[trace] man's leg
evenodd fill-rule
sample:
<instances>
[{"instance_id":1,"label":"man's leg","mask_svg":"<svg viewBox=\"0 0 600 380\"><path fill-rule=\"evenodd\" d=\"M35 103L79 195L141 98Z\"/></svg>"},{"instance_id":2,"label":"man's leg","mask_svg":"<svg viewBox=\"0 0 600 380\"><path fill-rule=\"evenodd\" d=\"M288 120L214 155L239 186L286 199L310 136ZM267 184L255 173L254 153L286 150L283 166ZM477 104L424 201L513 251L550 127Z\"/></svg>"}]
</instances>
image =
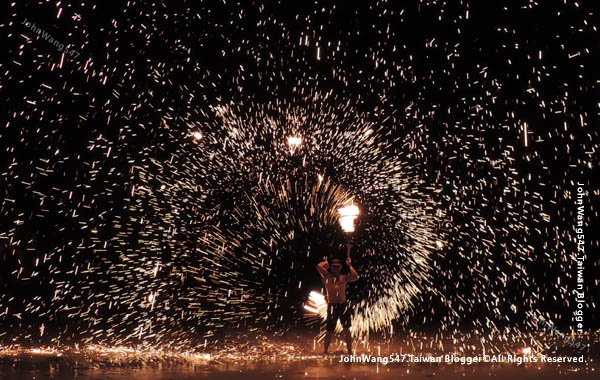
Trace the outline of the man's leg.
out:
<instances>
[{"instance_id":1,"label":"man's leg","mask_svg":"<svg viewBox=\"0 0 600 380\"><path fill-rule=\"evenodd\" d=\"M340 318L343 328L344 339L346 343L348 354L351 355L353 354L352 347L352 336L350 331L351 321L351 310L346 303L344 304L342 312Z\"/></svg>"},{"instance_id":2,"label":"man's leg","mask_svg":"<svg viewBox=\"0 0 600 380\"><path fill-rule=\"evenodd\" d=\"M332 304L328 304L328 313L326 321L326 334L324 340L324 353L327 354L330 345L333 337L338 317L337 308Z\"/></svg>"},{"instance_id":3,"label":"man's leg","mask_svg":"<svg viewBox=\"0 0 600 380\"><path fill-rule=\"evenodd\" d=\"M332 340L333 334L333 332L327 331L325 335L324 342L324 353L327 354L328 354L328 350Z\"/></svg>"},{"instance_id":4,"label":"man's leg","mask_svg":"<svg viewBox=\"0 0 600 380\"><path fill-rule=\"evenodd\" d=\"M348 354L348 355L352 355L353 351L352 350L352 338L350 330L348 328L344 328L344 339L346 343Z\"/></svg>"}]
</instances>

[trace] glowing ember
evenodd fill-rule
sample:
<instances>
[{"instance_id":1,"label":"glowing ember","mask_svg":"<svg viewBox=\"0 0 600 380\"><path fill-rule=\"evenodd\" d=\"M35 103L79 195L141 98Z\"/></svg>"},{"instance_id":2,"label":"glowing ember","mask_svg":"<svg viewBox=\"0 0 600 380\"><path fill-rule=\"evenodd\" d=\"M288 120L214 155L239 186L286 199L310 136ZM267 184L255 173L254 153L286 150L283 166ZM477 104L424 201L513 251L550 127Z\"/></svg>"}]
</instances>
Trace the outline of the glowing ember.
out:
<instances>
[{"instance_id":1,"label":"glowing ember","mask_svg":"<svg viewBox=\"0 0 600 380\"><path fill-rule=\"evenodd\" d=\"M322 293L315 291L311 291L309 295L307 303L304 305L304 309L309 313L313 315L321 317L323 319L325 319L327 315L327 305L325 297Z\"/></svg>"},{"instance_id":2,"label":"glowing ember","mask_svg":"<svg viewBox=\"0 0 600 380\"><path fill-rule=\"evenodd\" d=\"M290 146L291 147L298 147L302 142L302 138L300 137L288 137L288 143Z\"/></svg>"}]
</instances>

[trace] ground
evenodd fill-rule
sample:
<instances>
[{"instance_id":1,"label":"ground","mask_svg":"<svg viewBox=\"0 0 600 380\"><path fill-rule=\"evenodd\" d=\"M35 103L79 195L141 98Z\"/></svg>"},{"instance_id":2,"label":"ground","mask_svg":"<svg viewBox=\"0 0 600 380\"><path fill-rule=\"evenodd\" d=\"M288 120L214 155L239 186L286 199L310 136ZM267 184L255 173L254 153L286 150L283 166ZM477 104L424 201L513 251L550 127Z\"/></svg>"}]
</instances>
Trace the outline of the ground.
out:
<instances>
[{"instance_id":1,"label":"ground","mask_svg":"<svg viewBox=\"0 0 600 380\"><path fill-rule=\"evenodd\" d=\"M487 378L516 380L521 379L546 378L596 379L600 370L598 350L599 334L590 334L586 339L586 350L579 352L574 351L572 346L559 348L555 354L545 353L550 356L584 356L585 363L532 363L518 364L510 361L464 364L458 362L460 358L464 359L482 356L478 353L452 350L447 352L414 348L408 351L408 345L371 344L367 346L359 344L356 355L369 354L382 358L397 353L405 360L401 363L340 363L343 345L337 341L331 355L325 356L319 353L320 346L314 341L257 340L252 343L233 345L212 351L208 350L193 352L175 352L152 349L97 346L50 348L28 348L12 346L0 348L0 379L38 379L123 380L138 379L143 380L242 379L246 380L261 379L420 379L429 378L452 379L474 379ZM449 354L455 354L457 363L416 363L408 358L444 357ZM520 347L515 357L526 355L539 358L543 353Z\"/></svg>"}]
</instances>

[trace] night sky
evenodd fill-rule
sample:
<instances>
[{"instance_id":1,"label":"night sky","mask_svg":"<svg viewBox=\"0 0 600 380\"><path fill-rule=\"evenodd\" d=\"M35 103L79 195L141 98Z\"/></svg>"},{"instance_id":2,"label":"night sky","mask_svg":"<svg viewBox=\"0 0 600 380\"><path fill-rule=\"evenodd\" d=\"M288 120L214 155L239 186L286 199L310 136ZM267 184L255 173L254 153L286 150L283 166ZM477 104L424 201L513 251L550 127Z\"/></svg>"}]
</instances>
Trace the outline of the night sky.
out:
<instances>
[{"instance_id":1,"label":"night sky","mask_svg":"<svg viewBox=\"0 0 600 380\"><path fill-rule=\"evenodd\" d=\"M321 290L315 263L340 250L348 238L337 225L337 207L355 201L362 211L353 238L353 263L362 276L349 290L356 336L424 331L451 337L503 337L517 342L528 338L548 321L562 330L573 331L577 266L577 183L583 184L585 243L585 329L597 328L598 267L598 126L600 103L598 8L594 1L505 1L301 2L184 1L163 3L132 1L91 4L48 1L3 3L0 16L3 53L0 57L1 126L0 138L0 343L149 343L183 347L239 331L280 332L319 330L319 318L302 309L311 290ZM289 143L290 137L302 138L299 147Z\"/></svg>"}]
</instances>

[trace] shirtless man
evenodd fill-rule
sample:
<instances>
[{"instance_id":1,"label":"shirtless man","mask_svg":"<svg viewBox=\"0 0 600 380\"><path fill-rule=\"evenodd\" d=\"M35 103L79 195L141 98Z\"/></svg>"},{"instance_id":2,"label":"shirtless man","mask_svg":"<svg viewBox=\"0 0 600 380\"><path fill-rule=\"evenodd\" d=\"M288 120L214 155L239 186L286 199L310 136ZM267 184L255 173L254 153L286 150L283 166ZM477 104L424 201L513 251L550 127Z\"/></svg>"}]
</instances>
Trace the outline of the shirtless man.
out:
<instances>
[{"instance_id":1,"label":"shirtless man","mask_svg":"<svg viewBox=\"0 0 600 380\"><path fill-rule=\"evenodd\" d=\"M347 346L348 354L352 356L352 337L349 329L351 324L351 312L346 302L346 288L348 283L356 281L359 276L356 270L352 267L350 256L346 260L349 270L349 274L341 274L342 262L339 258L334 258L329 261L323 261L317 265L317 269L325 285L327 295L328 311L326 325L326 332L324 344L324 353L327 354L338 319L340 320L343 327L344 338Z\"/></svg>"}]
</instances>

